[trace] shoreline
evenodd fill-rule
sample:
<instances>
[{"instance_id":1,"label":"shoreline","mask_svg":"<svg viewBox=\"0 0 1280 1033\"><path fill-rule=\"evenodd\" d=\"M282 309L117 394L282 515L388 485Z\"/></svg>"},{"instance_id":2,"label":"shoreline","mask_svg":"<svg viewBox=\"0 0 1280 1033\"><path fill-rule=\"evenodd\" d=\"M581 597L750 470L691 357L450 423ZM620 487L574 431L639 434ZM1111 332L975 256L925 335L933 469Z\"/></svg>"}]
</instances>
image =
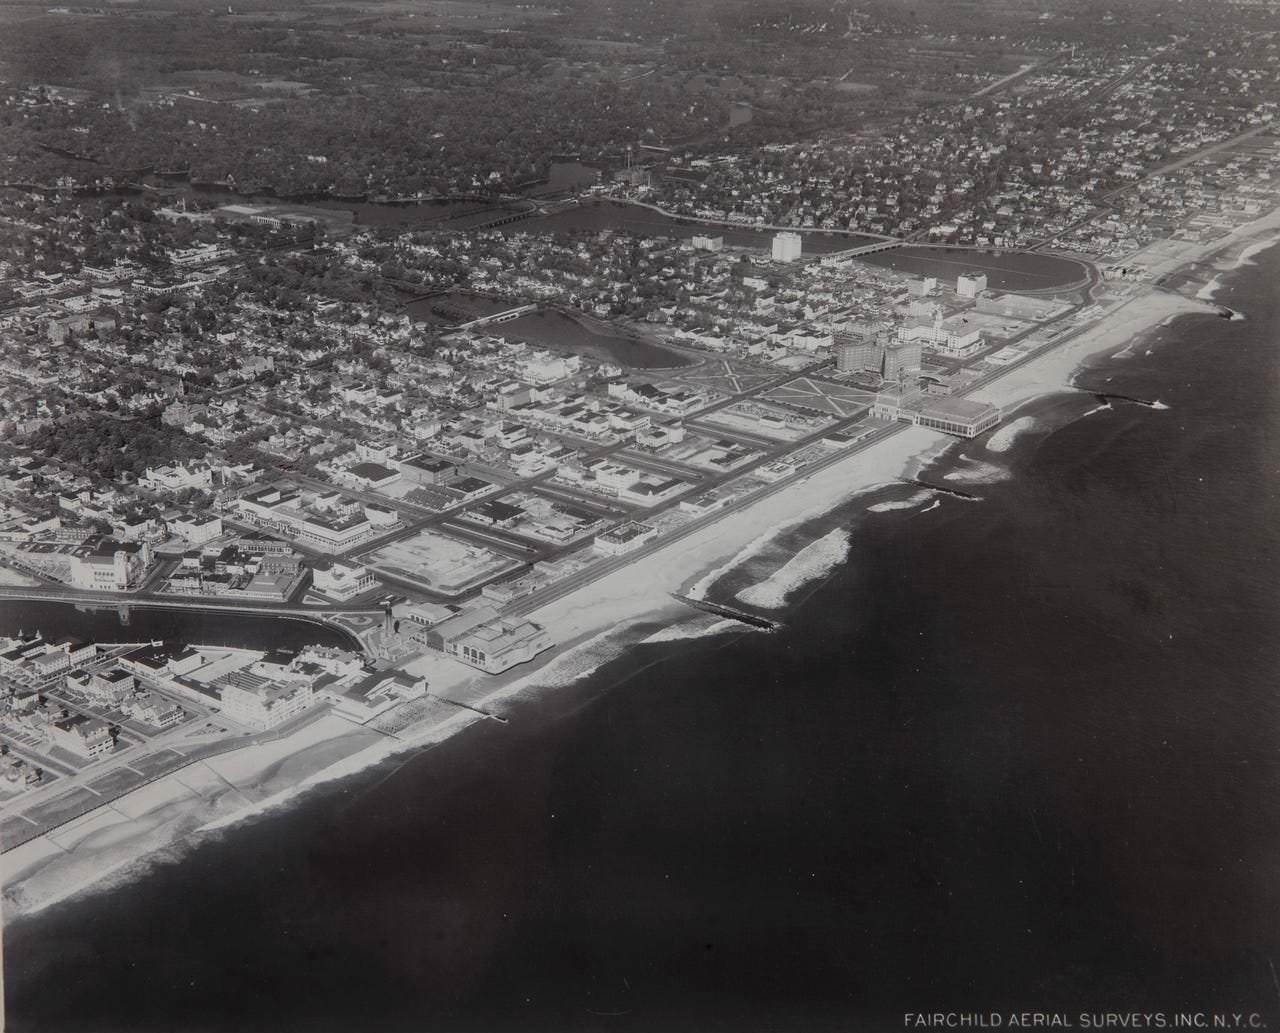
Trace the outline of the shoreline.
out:
<instances>
[{"instance_id":1,"label":"shoreline","mask_svg":"<svg viewBox=\"0 0 1280 1033\"><path fill-rule=\"evenodd\" d=\"M705 594L720 578L766 548L780 535L852 501L917 475L963 441L938 432L911 426L796 483L655 552L641 564L622 568L528 614L563 644L548 657L494 678L479 674L446 657L422 656L406 665L408 672L427 676L433 695L483 710L518 696L546 691L580 680L634 645L747 629L688 608L671 597L676 593ZM483 714L454 706L442 714L439 703L393 737L328 715L284 739L199 762L213 772L167 777L117 800L114 816L100 808L51 835L40 836L2 855L4 917L11 920L143 874L148 866L182 854L205 837L289 803L316 786L357 774L401 754L412 756L486 718ZM1002 406L1007 427L1015 410L1037 399L1077 389L1073 381L1089 360L1103 354L1121 354L1144 334L1185 314L1217 314L1208 283L1194 296L1146 287L1055 348L992 380L968 397ZM1179 270L1209 262L1222 266L1212 284L1249 261L1253 255L1280 242L1279 208L1207 244L1189 245L1176 257ZM844 560L838 535L818 549L804 548L751 588L768 609L783 609L790 594ZM663 628L639 637L638 626L665 616L680 617Z\"/></svg>"}]
</instances>

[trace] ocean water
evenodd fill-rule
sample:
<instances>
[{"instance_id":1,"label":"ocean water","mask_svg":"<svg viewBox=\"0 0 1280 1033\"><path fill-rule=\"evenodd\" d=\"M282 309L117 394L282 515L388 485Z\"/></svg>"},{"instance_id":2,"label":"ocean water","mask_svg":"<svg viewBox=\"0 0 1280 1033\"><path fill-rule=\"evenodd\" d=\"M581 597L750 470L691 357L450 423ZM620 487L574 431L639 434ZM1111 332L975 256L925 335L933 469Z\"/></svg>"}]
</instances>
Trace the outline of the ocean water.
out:
<instances>
[{"instance_id":1,"label":"ocean water","mask_svg":"<svg viewBox=\"0 0 1280 1033\"><path fill-rule=\"evenodd\" d=\"M117 1030L749 1031L902 1029L904 1011L1022 1011L1109 1012L1258 1012L1272 1029L1280 1019L1280 634L1280 297L1280 250L1233 275L1220 299L1249 318L1185 317L1127 358L1097 361L1079 380L1095 390L1163 402L1164 410L1064 393L1026 410L1037 422L1002 453L969 442L925 477L981 497L866 513L867 506L914 495L905 485L788 534L787 550L850 527L849 556L822 578L789 594L777 633L747 632L637 646L580 683L512 706L506 726L485 721L437 748L308 794L292 810L233 827L129 884L54 907L5 930L5 981L11 1030L108 1033ZM711 592L725 599L767 574L768 550Z\"/></svg>"}]
</instances>

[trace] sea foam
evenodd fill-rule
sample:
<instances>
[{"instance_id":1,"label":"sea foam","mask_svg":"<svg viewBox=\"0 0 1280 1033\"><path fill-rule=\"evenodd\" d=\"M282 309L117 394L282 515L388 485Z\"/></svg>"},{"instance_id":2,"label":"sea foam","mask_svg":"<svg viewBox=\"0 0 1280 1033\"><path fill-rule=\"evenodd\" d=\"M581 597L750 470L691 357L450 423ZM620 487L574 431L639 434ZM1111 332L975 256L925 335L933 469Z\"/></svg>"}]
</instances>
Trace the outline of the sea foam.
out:
<instances>
[{"instance_id":1,"label":"sea foam","mask_svg":"<svg viewBox=\"0 0 1280 1033\"><path fill-rule=\"evenodd\" d=\"M962 468L954 470L944 475L944 480L975 484L992 484L1004 481L1011 477L1011 473L1007 468L967 457L962 457L964 461L970 464L968 468Z\"/></svg>"},{"instance_id":2,"label":"sea foam","mask_svg":"<svg viewBox=\"0 0 1280 1033\"><path fill-rule=\"evenodd\" d=\"M914 509L930 499L934 493L928 489L917 492L906 499L881 502L867 507L867 512L880 513L901 510Z\"/></svg>"},{"instance_id":3,"label":"sea foam","mask_svg":"<svg viewBox=\"0 0 1280 1033\"><path fill-rule=\"evenodd\" d=\"M1035 426L1035 419L1031 417L1020 417L1003 426L993 433L986 443L986 449L991 452L1000 453L1008 451L1014 444L1017 438Z\"/></svg>"},{"instance_id":4,"label":"sea foam","mask_svg":"<svg viewBox=\"0 0 1280 1033\"><path fill-rule=\"evenodd\" d=\"M766 609L776 609L782 607L793 592L804 584L827 574L847 557L850 545L850 532L841 526L807 546L765 580L739 592L736 599L746 604Z\"/></svg>"}]
</instances>

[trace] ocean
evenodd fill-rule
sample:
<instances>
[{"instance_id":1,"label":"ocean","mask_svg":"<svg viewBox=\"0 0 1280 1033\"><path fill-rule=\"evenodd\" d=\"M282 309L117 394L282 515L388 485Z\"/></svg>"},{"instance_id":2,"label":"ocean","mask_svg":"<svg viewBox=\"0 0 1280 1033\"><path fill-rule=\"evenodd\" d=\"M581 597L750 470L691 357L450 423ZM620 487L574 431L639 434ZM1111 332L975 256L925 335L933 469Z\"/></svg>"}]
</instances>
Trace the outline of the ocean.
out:
<instances>
[{"instance_id":1,"label":"ocean","mask_svg":"<svg viewBox=\"0 0 1280 1033\"><path fill-rule=\"evenodd\" d=\"M966 442L924 475L977 499L894 488L790 532L714 587L711 598L733 598L806 543L848 533L848 552L821 579L792 588L775 633L743 632L635 646L578 683L511 704L508 723L482 722L440 746L305 794L291 809L233 826L105 893L90 893L11 924L4 941L9 1029L25 1031L754 1031L901 1030L908 1012L1053 1013L1080 1029L1111 1014L1240 1016L1280 1022L1280 691L1280 308L1280 248L1230 276L1217 298L1248 318L1183 317L1122 357L1095 360L1078 381L1095 391L1162 403L1163 409L1063 392L1022 411L1035 421L1004 453Z\"/></svg>"}]
</instances>

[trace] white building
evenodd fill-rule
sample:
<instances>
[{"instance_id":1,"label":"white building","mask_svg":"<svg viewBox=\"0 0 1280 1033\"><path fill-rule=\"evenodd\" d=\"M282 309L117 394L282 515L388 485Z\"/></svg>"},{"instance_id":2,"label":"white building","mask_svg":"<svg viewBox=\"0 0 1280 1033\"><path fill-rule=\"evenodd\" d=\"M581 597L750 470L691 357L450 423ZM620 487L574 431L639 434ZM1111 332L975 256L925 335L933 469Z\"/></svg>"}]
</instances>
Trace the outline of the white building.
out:
<instances>
[{"instance_id":1,"label":"white building","mask_svg":"<svg viewBox=\"0 0 1280 1033\"><path fill-rule=\"evenodd\" d=\"M542 626L520 618L500 617L494 607L486 606L453 617L427 630L425 636L428 646L489 674L497 674L526 661L555 645Z\"/></svg>"},{"instance_id":2,"label":"white building","mask_svg":"<svg viewBox=\"0 0 1280 1033\"><path fill-rule=\"evenodd\" d=\"M68 719L51 723L47 728L51 742L83 757L95 758L111 752L114 748L115 740L107 723L99 719L77 715Z\"/></svg>"},{"instance_id":3,"label":"white building","mask_svg":"<svg viewBox=\"0 0 1280 1033\"><path fill-rule=\"evenodd\" d=\"M772 241L772 258L774 262L790 263L800 258L802 250L802 238L799 233L784 231L776 234Z\"/></svg>"},{"instance_id":4,"label":"white building","mask_svg":"<svg viewBox=\"0 0 1280 1033\"><path fill-rule=\"evenodd\" d=\"M423 698L427 693L427 682L425 678L412 676L400 671L390 672L383 671L368 675L350 684L342 683L320 689L319 698L331 704L337 713L362 722L366 721L405 702Z\"/></svg>"},{"instance_id":5,"label":"white building","mask_svg":"<svg viewBox=\"0 0 1280 1033\"><path fill-rule=\"evenodd\" d=\"M611 556L623 555L636 551L656 537L658 532L656 528L646 524L630 521L597 535L594 544L596 551L604 555Z\"/></svg>"},{"instance_id":6,"label":"white building","mask_svg":"<svg viewBox=\"0 0 1280 1033\"><path fill-rule=\"evenodd\" d=\"M958 276L955 291L959 297L974 298L987 289L988 280L985 274L977 272L972 272Z\"/></svg>"},{"instance_id":7,"label":"white building","mask_svg":"<svg viewBox=\"0 0 1280 1033\"><path fill-rule=\"evenodd\" d=\"M235 672L214 683L220 691L223 710L227 716L251 727L264 730L276 727L306 711L314 701L313 687L306 680L293 683L277 681L244 672Z\"/></svg>"},{"instance_id":8,"label":"white building","mask_svg":"<svg viewBox=\"0 0 1280 1033\"><path fill-rule=\"evenodd\" d=\"M315 590L333 598L346 601L374 588L377 583L372 573L365 566L340 560L317 564L314 570L312 583Z\"/></svg>"},{"instance_id":9,"label":"white building","mask_svg":"<svg viewBox=\"0 0 1280 1033\"><path fill-rule=\"evenodd\" d=\"M206 489L212 487L212 470L207 464L197 463L189 466L181 464L172 466L148 467L140 481L142 486L159 491L179 491L187 488Z\"/></svg>"},{"instance_id":10,"label":"white building","mask_svg":"<svg viewBox=\"0 0 1280 1033\"><path fill-rule=\"evenodd\" d=\"M375 534L365 506L332 492L306 500L299 492L269 486L247 493L236 500L235 506L244 517L267 530L291 536L301 543L329 553L341 553L371 539Z\"/></svg>"},{"instance_id":11,"label":"white building","mask_svg":"<svg viewBox=\"0 0 1280 1033\"><path fill-rule=\"evenodd\" d=\"M70 583L77 588L95 591L126 591L145 570L150 562L150 547L146 542L138 545L107 540L92 550L83 550L73 555L70 560Z\"/></svg>"},{"instance_id":12,"label":"white building","mask_svg":"<svg viewBox=\"0 0 1280 1033\"><path fill-rule=\"evenodd\" d=\"M169 528L172 533L196 545L204 544L223 535L222 517L212 514L184 514L170 522Z\"/></svg>"},{"instance_id":13,"label":"white building","mask_svg":"<svg viewBox=\"0 0 1280 1033\"><path fill-rule=\"evenodd\" d=\"M580 356L575 355L563 356L554 354L548 351L532 351L520 357L517 364L521 379L535 385L547 385L567 378L576 374L581 368Z\"/></svg>"},{"instance_id":14,"label":"white building","mask_svg":"<svg viewBox=\"0 0 1280 1033\"><path fill-rule=\"evenodd\" d=\"M939 312L932 321L922 318L910 320L897 330L898 340L906 342L920 342L931 350L952 358L961 359L968 358L982 349L983 341L981 330L971 326L960 317L953 317L944 320Z\"/></svg>"},{"instance_id":15,"label":"white building","mask_svg":"<svg viewBox=\"0 0 1280 1033\"><path fill-rule=\"evenodd\" d=\"M872 413L876 418L905 421L964 438L973 438L997 425L1003 416L999 407L986 403L948 396L938 397L922 395L918 393L881 392L876 398Z\"/></svg>"}]
</instances>

